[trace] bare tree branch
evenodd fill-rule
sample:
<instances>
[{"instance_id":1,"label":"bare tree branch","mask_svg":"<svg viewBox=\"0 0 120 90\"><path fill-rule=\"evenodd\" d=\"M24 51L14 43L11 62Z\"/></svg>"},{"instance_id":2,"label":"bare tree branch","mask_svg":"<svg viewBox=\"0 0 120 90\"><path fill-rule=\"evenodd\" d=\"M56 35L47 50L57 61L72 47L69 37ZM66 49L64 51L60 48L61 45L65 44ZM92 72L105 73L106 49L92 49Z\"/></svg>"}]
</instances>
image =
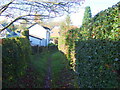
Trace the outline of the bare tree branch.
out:
<instances>
[{"instance_id":1,"label":"bare tree branch","mask_svg":"<svg viewBox=\"0 0 120 90\"><path fill-rule=\"evenodd\" d=\"M19 20L22 20L29 21L24 17L29 16L44 16L45 17L47 15L37 15L27 14L29 15L25 15L18 17L12 21L6 26L0 30L0 32L1 32L6 29L10 26L15 22Z\"/></svg>"},{"instance_id":2,"label":"bare tree branch","mask_svg":"<svg viewBox=\"0 0 120 90\"><path fill-rule=\"evenodd\" d=\"M14 0L11 1L11 2L5 5L4 4L2 8L0 8L0 15L7 9L9 5L13 3Z\"/></svg>"},{"instance_id":3,"label":"bare tree branch","mask_svg":"<svg viewBox=\"0 0 120 90\"><path fill-rule=\"evenodd\" d=\"M0 6L0 16L1 16L5 15L14 18L12 17L16 18L7 25L7 26L0 30L0 32L4 30L14 23L15 22L19 20L25 20L30 21L28 20L32 20L35 18L32 16L40 16L46 19L47 18L53 18L58 16L62 16L64 13L65 12L70 13L76 10L74 9L70 9L72 8L76 8L74 7L80 6L80 2L85 0L76 0L78 1L74 0L71 1L67 0L62 0L62 2L58 0L57 2L53 2L54 0L47 2L48 1L44 2L39 2L42 0L38 1L40 0L35 1L37 0L13 0L11 1L7 4ZM39 15L35 15L35 12L39 13L37 14Z\"/></svg>"}]
</instances>

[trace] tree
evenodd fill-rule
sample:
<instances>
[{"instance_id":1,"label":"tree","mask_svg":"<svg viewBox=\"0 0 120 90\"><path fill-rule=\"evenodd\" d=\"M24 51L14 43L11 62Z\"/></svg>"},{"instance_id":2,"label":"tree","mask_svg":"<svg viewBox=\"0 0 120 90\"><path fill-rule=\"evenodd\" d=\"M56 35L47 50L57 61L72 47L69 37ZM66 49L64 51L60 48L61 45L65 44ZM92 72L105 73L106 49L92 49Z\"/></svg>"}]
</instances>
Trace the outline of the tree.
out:
<instances>
[{"instance_id":1,"label":"tree","mask_svg":"<svg viewBox=\"0 0 120 90\"><path fill-rule=\"evenodd\" d=\"M86 6L88 7L85 7L85 10L83 19L82 24L86 23L89 19L90 21L90 19L92 16L90 6Z\"/></svg>"},{"instance_id":2,"label":"tree","mask_svg":"<svg viewBox=\"0 0 120 90\"><path fill-rule=\"evenodd\" d=\"M58 49L65 53L66 53L67 49L66 51L67 48L66 45L66 35L69 29L70 31L71 27L70 25L71 23L70 16L68 14L67 17L66 16L65 21L62 22L60 26L60 37L58 39Z\"/></svg>"},{"instance_id":3,"label":"tree","mask_svg":"<svg viewBox=\"0 0 120 90\"><path fill-rule=\"evenodd\" d=\"M70 13L77 11L78 7L82 4L81 3L85 1L86 0L61 0L63 1L59 0L9 0L5 1L7 0L3 0L1 1L0 2L0 16L4 16L8 17L13 18L15 19L9 23L6 27L0 30L1 31L7 28L15 22L19 20L26 20L28 22L32 22L29 20L34 20L34 16L40 16L40 19L46 19L53 18L59 16L61 16L65 14L65 12ZM34 13L38 12L37 13L37 14Z\"/></svg>"}]
</instances>

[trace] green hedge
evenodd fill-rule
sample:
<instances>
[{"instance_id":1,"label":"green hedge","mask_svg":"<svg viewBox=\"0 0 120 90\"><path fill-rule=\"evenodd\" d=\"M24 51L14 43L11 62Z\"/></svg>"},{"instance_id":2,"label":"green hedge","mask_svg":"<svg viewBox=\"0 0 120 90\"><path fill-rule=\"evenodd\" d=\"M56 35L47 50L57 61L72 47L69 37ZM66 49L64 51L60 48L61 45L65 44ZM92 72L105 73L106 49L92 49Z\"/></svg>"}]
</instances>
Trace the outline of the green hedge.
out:
<instances>
[{"instance_id":1,"label":"green hedge","mask_svg":"<svg viewBox=\"0 0 120 90\"><path fill-rule=\"evenodd\" d=\"M19 81L19 78L25 74L25 71L28 65L28 63L30 60L31 49L30 44L27 38L23 38L17 37L15 38L9 38L3 39L2 48L2 64L3 62L2 66L3 72L2 70L3 74L2 72L3 78L3 88L6 87L11 87L15 85L16 87L15 83L16 85L15 81L16 83L18 79Z\"/></svg>"},{"instance_id":2,"label":"green hedge","mask_svg":"<svg viewBox=\"0 0 120 90\"><path fill-rule=\"evenodd\" d=\"M66 35L66 41L65 39L66 42L65 43L68 49L66 49L67 51L66 55L68 60L69 60L70 65L73 69L75 66L75 40L76 42L79 38L80 33L79 32L78 33L79 29L72 29L68 31Z\"/></svg>"},{"instance_id":3,"label":"green hedge","mask_svg":"<svg viewBox=\"0 0 120 90\"><path fill-rule=\"evenodd\" d=\"M106 9L107 10L102 11L92 18L86 23L85 23L78 29L73 30L69 31L68 32L66 36L66 45L68 45L68 51L67 55L69 60L70 58L70 63L73 63L72 66L76 68L76 70L79 74L79 84L81 88L87 87L91 88L96 87L112 88L119 87L120 85L120 76L118 71L120 70L120 50L119 52L120 44L120 35L119 22L118 24L119 18L118 19L119 14L119 10L120 2L110 8ZM73 61L73 60L72 56L74 56L76 60L75 64Z\"/></svg>"},{"instance_id":4,"label":"green hedge","mask_svg":"<svg viewBox=\"0 0 120 90\"><path fill-rule=\"evenodd\" d=\"M97 39L101 39L116 40L120 40L120 33L119 24L120 18L119 20L119 15L120 11L119 13L120 2L118 3L117 4L112 6L112 7L100 12L92 18L87 23L83 24L81 28L80 27L80 32L82 35L82 39L87 40L91 38Z\"/></svg>"},{"instance_id":5,"label":"green hedge","mask_svg":"<svg viewBox=\"0 0 120 90\"><path fill-rule=\"evenodd\" d=\"M78 46L76 49L76 55L78 70L76 71L78 71L80 75L79 76L79 83L81 88L85 87L94 88L94 87L97 88L118 88L120 86L120 82L117 82L120 80L118 75L117 70L119 70L120 62L117 60L120 60L119 55L120 57L120 50L119 52L120 45L120 41L110 41L106 40L92 39L94 40L81 41L77 42L77 46Z\"/></svg>"}]
</instances>

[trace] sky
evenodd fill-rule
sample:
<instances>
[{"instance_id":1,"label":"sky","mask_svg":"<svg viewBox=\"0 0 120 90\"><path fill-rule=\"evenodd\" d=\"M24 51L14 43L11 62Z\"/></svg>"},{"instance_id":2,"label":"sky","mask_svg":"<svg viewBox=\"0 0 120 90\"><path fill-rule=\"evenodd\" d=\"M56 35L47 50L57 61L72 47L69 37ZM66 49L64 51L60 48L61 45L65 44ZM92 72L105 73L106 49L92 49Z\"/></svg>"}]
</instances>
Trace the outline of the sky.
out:
<instances>
[{"instance_id":1,"label":"sky","mask_svg":"<svg viewBox=\"0 0 120 90\"><path fill-rule=\"evenodd\" d=\"M102 10L104 10L108 8L109 7L111 7L120 1L118 0L85 0L85 3L81 6L80 7L80 8L77 13L71 14L70 17L71 15L71 20L73 24L74 25L79 27L82 23L82 19L84 15L84 10L85 12L84 8L87 6L90 6L92 14L93 17L95 15ZM53 19L53 21L57 21L64 20L65 16L64 16L62 17L61 17ZM1 21L3 18L0 18Z\"/></svg>"},{"instance_id":2,"label":"sky","mask_svg":"<svg viewBox=\"0 0 120 90\"><path fill-rule=\"evenodd\" d=\"M85 5L82 5L82 6L79 11L80 12L71 15L71 19L73 23L73 25L78 26L80 26L82 23L82 19L84 15L84 9L86 6L90 6L92 14L93 17L95 15L102 10L104 10L108 8L109 7L111 7L119 2L119 0L85 0L87 1L83 4Z\"/></svg>"}]
</instances>

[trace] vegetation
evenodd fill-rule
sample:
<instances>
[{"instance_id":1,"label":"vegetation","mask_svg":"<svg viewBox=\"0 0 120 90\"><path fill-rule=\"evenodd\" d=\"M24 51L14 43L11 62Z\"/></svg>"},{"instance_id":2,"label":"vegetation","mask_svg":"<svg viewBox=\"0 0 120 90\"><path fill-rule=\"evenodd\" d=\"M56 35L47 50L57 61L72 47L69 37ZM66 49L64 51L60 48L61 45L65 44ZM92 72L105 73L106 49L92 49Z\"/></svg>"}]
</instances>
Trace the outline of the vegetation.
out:
<instances>
[{"instance_id":1,"label":"vegetation","mask_svg":"<svg viewBox=\"0 0 120 90\"><path fill-rule=\"evenodd\" d=\"M22 34L22 35L26 36L29 41L29 30L27 29L23 31Z\"/></svg>"},{"instance_id":2,"label":"vegetation","mask_svg":"<svg viewBox=\"0 0 120 90\"><path fill-rule=\"evenodd\" d=\"M88 7L85 7L85 10L83 20L82 24L84 24L84 23L89 21L92 16L90 6L86 6Z\"/></svg>"},{"instance_id":3,"label":"vegetation","mask_svg":"<svg viewBox=\"0 0 120 90\"><path fill-rule=\"evenodd\" d=\"M41 47L41 49L39 53L36 51L36 47L33 47L32 52L34 52L34 54L31 53L31 48L30 46L27 38L20 38L16 37L18 38L11 38L3 39L3 44L2 42L3 50L2 54L3 62L3 88L24 88L44 88L46 85L46 81L49 81L45 78L48 77L50 77L51 78L49 82L50 84L50 88L69 87L75 87L74 84L76 82L72 83L71 80L73 81L75 80L74 73L75 72L70 71L68 64L68 62L65 57L64 54L57 50L56 46L54 45L47 47ZM52 69L51 70L48 74L49 69L48 68ZM65 77L66 75L70 75L67 78ZM65 79L69 79L68 81ZM65 75L64 77L63 74ZM35 48L35 50L33 49ZM65 69L65 73L64 71Z\"/></svg>"},{"instance_id":4,"label":"vegetation","mask_svg":"<svg viewBox=\"0 0 120 90\"><path fill-rule=\"evenodd\" d=\"M16 85L17 79L18 81L20 77L24 75L25 75L26 72L25 71L28 66L28 63L30 59L31 49L29 41L25 38L21 38L17 37L18 38L7 38L2 40L2 61L3 65L2 63L3 79L3 87L11 87L12 83L14 85Z\"/></svg>"},{"instance_id":5,"label":"vegetation","mask_svg":"<svg viewBox=\"0 0 120 90\"><path fill-rule=\"evenodd\" d=\"M67 16L64 22L62 24L61 22L60 29L60 37L58 39L58 46L59 50L60 50L66 54L67 53L66 50L67 52L66 42L65 44L66 41L65 40L67 32L67 31L71 29L71 24L70 26L71 23L70 16Z\"/></svg>"},{"instance_id":6,"label":"vegetation","mask_svg":"<svg viewBox=\"0 0 120 90\"><path fill-rule=\"evenodd\" d=\"M50 50L51 55L50 53L51 59L50 57L51 63L51 68L52 72L51 70L52 82L51 80L52 84L52 88L68 88L72 87L73 88L77 87L75 73L74 72L70 70L69 62L66 60L66 56L61 52L54 48L52 51Z\"/></svg>"},{"instance_id":7,"label":"vegetation","mask_svg":"<svg viewBox=\"0 0 120 90\"><path fill-rule=\"evenodd\" d=\"M120 47L120 37L119 22L118 24L119 18L119 10L120 2L117 3L117 4L112 7L102 11L92 18L91 19L90 7L86 7L85 18L89 16L89 20L83 21L83 25L80 28L74 29L70 26L71 22L70 21L70 17L68 16L65 21L61 26L60 36L58 41L58 47L57 49L57 45L51 44L50 43L48 47L41 47L35 46L31 48L30 44L27 38L27 37L6 38L1 41L0 42L1 43L2 41L2 46L0 45L3 48L2 53L2 57L3 81L3 88L27 88L81 88L120 88L120 53L119 49ZM28 31L23 32L24 36L28 36Z\"/></svg>"},{"instance_id":8,"label":"vegetation","mask_svg":"<svg viewBox=\"0 0 120 90\"><path fill-rule=\"evenodd\" d=\"M75 48L76 44L75 46L75 41L78 41L76 40L80 38L78 36L81 34L77 31L79 31L79 29L72 29L67 32L65 42L66 40L66 46L68 47L67 51L68 50L66 54L67 58L69 61L71 67L73 67L71 68L75 70L76 63L75 60L76 60L75 53Z\"/></svg>"},{"instance_id":9,"label":"vegetation","mask_svg":"<svg viewBox=\"0 0 120 90\"><path fill-rule=\"evenodd\" d=\"M111 88L118 88L120 83L119 72L120 67L118 66L120 65L119 60L119 53L118 48L120 48L120 36L119 38L120 34L118 24L118 17L119 13L118 11L120 3L118 3L112 7L100 12L96 16L92 18L87 22L84 23L80 29L70 30L67 35L66 42L69 48L68 51L68 58L70 58L72 62L73 60L71 57L71 56L75 56L76 60L75 64L76 72L80 74L79 77L79 86L83 88L84 87L93 88L101 87L106 88L104 87Z\"/></svg>"},{"instance_id":10,"label":"vegetation","mask_svg":"<svg viewBox=\"0 0 120 90\"><path fill-rule=\"evenodd\" d=\"M34 75L38 78L35 78L35 84L37 85L32 88L43 88L44 86L44 82L47 70L46 66L47 67L48 58L49 54L44 48L45 51L40 53L40 54L37 53L33 55L31 55L31 64L33 69L34 67L34 73L36 73L36 75Z\"/></svg>"},{"instance_id":11,"label":"vegetation","mask_svg":"<svg viewBox=\"0 0 120 90\"><path fill-rule=\"evenodd\" d=\"M118 41L112 41L96 39L94 39L92 40L80 41L77 43L76 54L77 52L76 57L78 65L78 71L80 74L79 79L79 83L81 87L86 87L93 88L91 87L100 88L118 88L120 83L119 80L120 80L118 76L117 70L119 70L119 65L120 65L119 61L117 61L119 58L119 53L118 48L120 48L119 43L120 45L120 42Z\"/></svg>"},{"instance_id":12,"label":"vegetation","mask_svg":"<svg viewBox=\"0 0 120 90\"><path fill-rule=\"evenodd\" d=\"M66 59L66 56L56 48L58 47L54 45L53 47L53 45L48 47L44 47L40 54L37 53L31 56L31 66L34 70L32 74L33 76L34 74L35 82L33 86L33 88L35 87L42 88L46 87L51 88L68 88L72 87L70 88L78 87L77 81L77 77L76 77L74 72L71 70L70 69L69 63Z\"/></svg>"},{"instance_id":13,"label":"vegetation","mask_svg":"<svg viewBox=\"0 0 120 90\"><path fill-rule=\"evenodd\" d=\"M56 52L51 56L51 60L52 60L51 67L52 68L52 77L54 78L52 79L52 84L54 88L59 87L56 85L56 82L58 82L59 80L61 80L60 75L61 75L61 71L64 69L68 67L66 65L67 64L67 61L65 56L63 56L63 54L61 52ZM59 64L60 64L60 65ZM58 66L59 65L59 66Z\"/></svg>"},{"instance_id":14,"label":"vegetation","mask_svg":"<svg viewBox=\"0 0 120 90\"><path fill-rule=\"evenodd\" d=\"M18 1L12 0L8 0L8 2L6 2L4 0L0 1L0 16L2 16L3 15L13 19L8 25L0 30L1 31L5 30L7 28L13 24L15 22L19 20L23 20L28 22L30 23L34 23L29 20L31 20L40 19L40 20L43 19L47 19L55 17L62 16L66 13L69 13L74 12L78 9L75 7L77 7L84 3L82 2L85 0L78 0L78 2L75 1L77 0L72 0L72 2L68 1L70 0L64 0L66 1L63 0L62 2L59 0L51 0L53 1L45 0L26 0L28 1L22 0ZM39 22L39 20L36 21ZM12 13L11 11L12 9ZM48 13L45 13L46 12Z\"/></svg>"}]
</instances>

